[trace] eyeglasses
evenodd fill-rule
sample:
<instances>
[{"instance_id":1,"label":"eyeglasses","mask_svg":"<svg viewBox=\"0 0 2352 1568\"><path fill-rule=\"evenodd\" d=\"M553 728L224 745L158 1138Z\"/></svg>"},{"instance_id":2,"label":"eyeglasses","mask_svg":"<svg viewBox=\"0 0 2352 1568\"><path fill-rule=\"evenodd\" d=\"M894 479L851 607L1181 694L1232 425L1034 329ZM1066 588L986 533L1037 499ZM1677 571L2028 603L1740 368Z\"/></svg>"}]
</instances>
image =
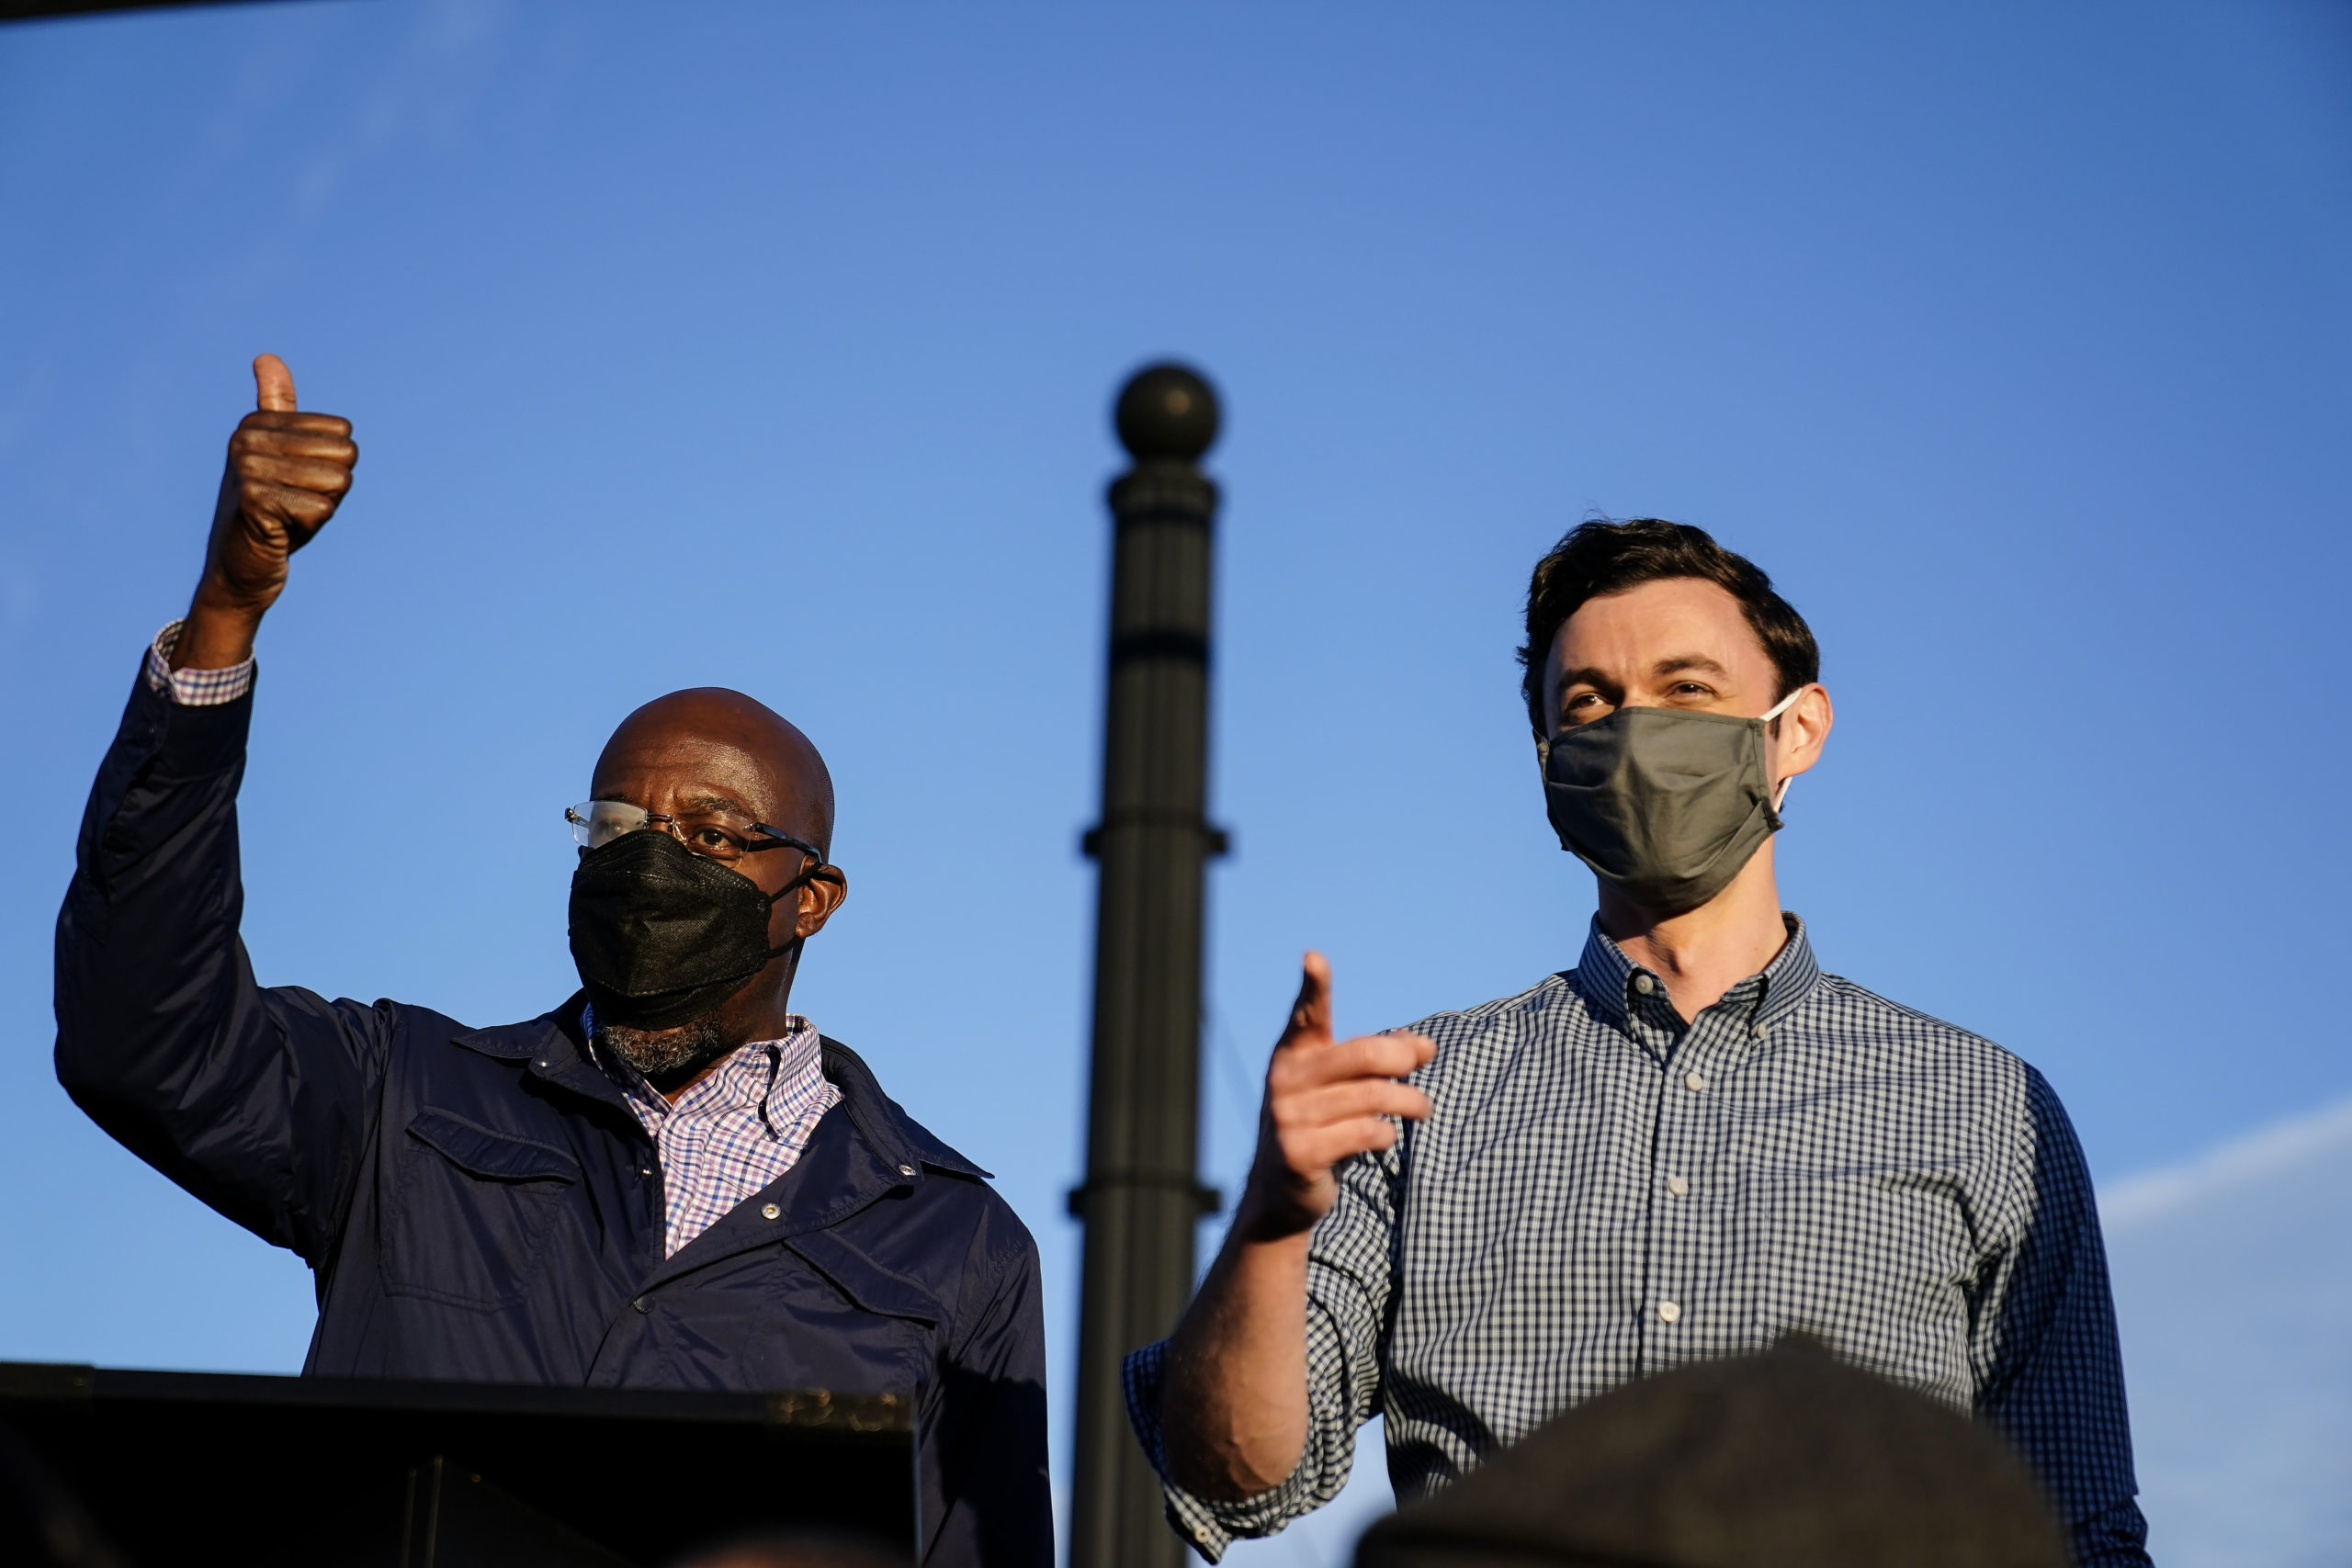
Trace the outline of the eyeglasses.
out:
<instances>
[{"instance_id":1,"label":"eyeglasses","mask_svg":"<svg viewBox=\"0 0 2352 1568\"><path fill-rule=\"evenodd\" d=\"M725 814L693 814L678 816L651 812L623 801L591 801L567 807L564 813L577 844L593 850L630 832L656 827L679 840L691 853L723 862L734 862L748 853L787 847L797 850L822 864L824 852L804 840L772 826Z\"/></svg>"}]
</instances>

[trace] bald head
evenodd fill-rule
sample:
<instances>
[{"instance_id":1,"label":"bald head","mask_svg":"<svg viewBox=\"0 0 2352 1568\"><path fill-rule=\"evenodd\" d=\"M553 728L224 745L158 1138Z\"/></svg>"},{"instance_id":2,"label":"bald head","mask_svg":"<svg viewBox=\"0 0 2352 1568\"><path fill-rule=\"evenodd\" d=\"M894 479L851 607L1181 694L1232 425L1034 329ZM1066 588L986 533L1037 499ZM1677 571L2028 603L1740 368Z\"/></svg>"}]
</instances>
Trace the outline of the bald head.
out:
<instances>
[{"instance_id":1,"label":"bald head","mask_svg":"<svg viewBox=\"0 0 2352 1568\"><path fill-rule=\"evenodd\" d=\"M835 811L831 780L820 752L800 730L758 701L729 688L708 687L677 691L645 704L626 717L608 739L595 764L591 792L598 799L620 799L660 812L682 816L715 810L730 811L776 826L829 852Z\"/></svg>"}]
</instances>

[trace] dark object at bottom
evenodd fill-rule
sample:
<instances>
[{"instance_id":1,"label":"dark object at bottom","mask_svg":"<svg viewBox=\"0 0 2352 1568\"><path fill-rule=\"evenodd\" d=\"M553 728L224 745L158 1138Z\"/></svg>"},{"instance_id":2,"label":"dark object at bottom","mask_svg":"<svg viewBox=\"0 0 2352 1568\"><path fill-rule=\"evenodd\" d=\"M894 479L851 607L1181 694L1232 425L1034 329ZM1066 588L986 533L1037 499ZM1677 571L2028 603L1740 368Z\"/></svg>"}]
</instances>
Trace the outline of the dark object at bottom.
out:
<instances>
[{"instance_id":1,"label":"dark object at bottom","mask_svg":"<svg viewBox=\"0 0 2352 1568\"><path fill-rule=\"evenodd\" d=\"M437 1455L409 1471L397 1562L403 1568L625 1568L628 1561L508 1494L469 1467Z\"/></svg>"},{"instance_id":2,"label":"dark object at bottom","mask_svg":"<svg viewBox=\"0 0 2352 1568\"><path fill-rule=\"evenodd\" d=\"M0 1362L0 1562L96 1568L157 1568L218 1563L284 1568L657 1568L703 1543L765 1529L820 1527L861 1534L911 1553L917 1538L913 1401L904 1395L752 1394L205 1375Z\"/></svg>"},{"instance_id":3,"label":"dark object at bottom","mask_svg":"<svg viewBox=\"0 0 2352 1568\"><path fill-rule=\"evenodd\" d=\"M2067 1568L2071 1553L2039 1486L1996 1433L1926 1397L1841 1363L1810 1339L1792 1338L1769 1353L1694 1364L1620 1388L1558 1416L1444 1493L1394 1514L1368 1529L1356 1547L1355 1568Z\"/></svg>"}]
</instances>

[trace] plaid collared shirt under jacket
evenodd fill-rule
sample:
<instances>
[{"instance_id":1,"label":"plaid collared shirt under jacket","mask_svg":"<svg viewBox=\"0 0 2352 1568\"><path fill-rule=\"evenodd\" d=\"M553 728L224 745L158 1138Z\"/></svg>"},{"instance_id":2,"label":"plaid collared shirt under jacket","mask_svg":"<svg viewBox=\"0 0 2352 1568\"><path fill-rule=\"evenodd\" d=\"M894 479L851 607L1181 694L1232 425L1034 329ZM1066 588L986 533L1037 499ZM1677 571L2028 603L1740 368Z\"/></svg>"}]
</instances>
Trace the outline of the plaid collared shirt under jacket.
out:
<instances>
[{"instance_id":1,"label":"plaid collared shirt under jacket","mask_svg":"<svg viewBox=\"0 0 2352 1568\"><path fill-rule=\"evenodd\" d=\"M788 1033L778 1039L748 1043L723 1058L673 1102L599 1041L593 1047L598 1066L626 1095L631 1111L656 1145L664 1185L666 1257L674 1255L746 1199L766 1188L796 1165L819 1121L842 1100L841 1090L820 1074L820 1035L808 1018L788 1014ZM582 1007L582 1036L596 1041L594 1009Z\"/></svg>"},{"instance_id":2,"label":"plaid collared shirt under jacket","mask_svg":"<svg viewBox=\"0 0 2352 1568\"><path fill-rule=\"evenodd\" d=\"M2090 1183L2064 1108L2041 1075L1999 1046L1818 970L1801 922L1788 916L1789 940L1771 964L1685 1024L1658 980L1594 928L1577 966L1512 998L1412 1025L1438 1044L1434 1062L1413 1076L1434 1109L1388 1152L1341 1166L1339 1201L1312 1235L1306 1317L1310 1436L1297 1469L1271 1492L1228 1504L1165 1486L1170 1523L1214 1562L1235 1536L1265 1536L1335 1497L1349 1477L1357 1427L1381 1414L1399 1501L1430 1494L1563 1409L1624 1382L1698 1359L1762 1348L1791 1329L1813 1332L1855 1363L1993 1420L2035 1468L2071 1529L2079 1562L2102 1568L2146 1564L2108 1277ZM1167 1481L1159 1415L1162 1344L1128 1358L1127 1405L1145 1450Z\"/></svg>"}]
</instances>

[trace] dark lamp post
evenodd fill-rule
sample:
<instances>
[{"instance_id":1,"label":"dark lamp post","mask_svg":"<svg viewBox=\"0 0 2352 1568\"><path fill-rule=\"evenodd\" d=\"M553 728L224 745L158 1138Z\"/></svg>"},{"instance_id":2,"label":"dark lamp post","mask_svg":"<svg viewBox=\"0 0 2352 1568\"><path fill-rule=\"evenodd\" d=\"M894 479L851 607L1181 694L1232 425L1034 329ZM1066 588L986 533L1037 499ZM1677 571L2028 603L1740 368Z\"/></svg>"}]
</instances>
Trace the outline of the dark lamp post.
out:
<instances>
[{"instance_id":1,"label":"dark lamp post","mask_svg":"<svg viewBox=\"0 0 2352 1568\"><path fill-rule=\"evenodd\" d=\"M1116 402L1115 426L1134 466L1109 487L1114 531L1102 817L1084 842L1100 869L1087 1171L1069 1205L1085 1224L1070 1558L1073 1568L1175 1568L1184 1551L1163 1519L1159 1485L1127 1427L1120 1373L1125 1354L1169 1333L1192 1292L1196 1221L1218 1203L1196 1174L1204 863L1226 847L1204 816L1213 525L1218 491L1195 466L1218 434L1219 409L1207 381L1182 366L1156 365L1133 377Z\"/></svg>"}]
</instances>

